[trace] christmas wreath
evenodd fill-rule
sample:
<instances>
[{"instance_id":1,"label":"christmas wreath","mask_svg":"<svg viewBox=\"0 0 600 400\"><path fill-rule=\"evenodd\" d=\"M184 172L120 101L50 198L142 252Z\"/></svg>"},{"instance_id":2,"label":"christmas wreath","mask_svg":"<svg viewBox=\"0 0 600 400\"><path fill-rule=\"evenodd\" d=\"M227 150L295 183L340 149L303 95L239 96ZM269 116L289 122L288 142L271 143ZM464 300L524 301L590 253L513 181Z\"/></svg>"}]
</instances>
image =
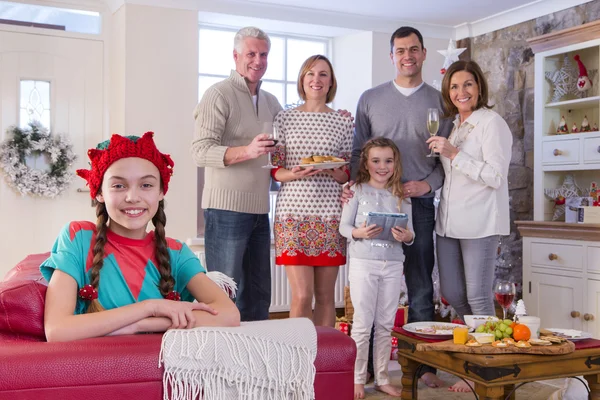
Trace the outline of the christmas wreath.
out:
<instances>
[{"instance_id":1,"label":"christmas wreath","mask_svg":"<svg viewBox=\"0 0 600 400\"><path fill-rule=\"evenodd\" d=\"M71 182L73 175L69 170L76 157L72 150L72 146L67 138L59 135L54 135L38 123L33 121L28 128L11 127L7 131L7 137L0 145L0 168L4 171L9 185L15 189L23 195L30 195L54 198L65 190ZM32 168L26 164L26 156L40 156L46 155L50 165L47 171Z\"/></svg>"}]
</instances>

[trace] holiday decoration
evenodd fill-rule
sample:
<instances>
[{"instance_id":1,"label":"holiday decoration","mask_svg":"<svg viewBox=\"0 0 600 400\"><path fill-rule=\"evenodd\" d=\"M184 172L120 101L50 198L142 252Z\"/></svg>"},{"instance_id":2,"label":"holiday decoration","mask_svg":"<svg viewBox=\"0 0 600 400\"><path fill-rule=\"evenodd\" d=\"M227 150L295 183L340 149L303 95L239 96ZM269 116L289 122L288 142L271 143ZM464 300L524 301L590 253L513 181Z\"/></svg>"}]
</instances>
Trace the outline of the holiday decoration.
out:
<instances>
[{"instance_id":1,"label":"holiday decoration","mask_svg":"<svg viewBox=\"0 0 600 400\"><path fill-rule=\"evenodd\" d=\"M579 130L575 122L574 122L571 129L571 133L578 133L579 131Z\"/></svg>"},{"instance_id":2,"label":"holiday decoration","mask_svg":"<svg viewBox=\"0 0 600 400\"><path fill-rule=\"evenodd\" d=\"M599 130L598 126L596 122L594 122L592 129L592 131L599 131Z\"/></svg>"},{"instance_id":3,"label":"holiday decoration","mask_svg":"<svg viewBox=\"0 0 600 400\"><path fill-rule=\"evenodd\" d=\"M565 213L565 206L566 198L577 197L582 196L583 192L576 183L573 175L567 173L560 188L544 189L545 195L554 201L554 210L553 221L561 220Z\"/></svg>"},{"instance_id":4,"label":"holiday decoration","mask_svg":"<svg viewBox=\"0 0 600 400\"><path fill-rule=\"evenodd\" d=\"M581 60L578 54L574 56L574 58L578 65L579 70L579 74L577 82L577 89L582 92L589 90L592 86L592 83L589 77L585 66Z\"/></svg>"},{"instance_id":5,"label":"holiday decoration","mask_svg":"<svg viewBox=\"0 0 600 400\"><path fill-rule=\"evenodd\" d=\"M581 132L590 132L592 129L587 118L587 116L584 116L584 118L581 124L581 126L579 130Z\"/></svg>"},{"instance_id":6,"label":"holiday decoration","mask_svg":"<svg viewBox=\"0 0 600 400\"><path fill-rule=\"evenodd\" d=\"M569 132L565 118L562 116L558 126L557 129L557 133L561 134L564 133L569 133Z\"/></svg>"},{"instance_id":7,"label":"holiday decoration","mask_svg":"<svg viewBox=\"0 0 600 400\"><path fill-rule=\"evenodd\" d=\"M571 62L569 56L565 54L562 67L555 71L547 71L545 74L546 79L553 83L554 89L551 102L558 102L564 97L569 94L578 95L577 82L577 71Z\"/></svg>"},{"instance_id":8,"label":"holiday decoration","mask_svg":"<svg viewBox=\"0 0 600 400\"><path fill-rule=\"evenodd\" d=\"M66 137L52 134L38 122L32 122L25 130L15 126L7 129L7 138L0 145L0 168L4 171L8 184L15 189L22 195L32 195L53 198L62 193L71 182L73 175L69 170L76 157L72 150L72 146ZM26 157L47 156L49 167L48 171L32 168L26 164Z\"/></svg>"},{"instance_id":9,"label":"holiday decoration","mask_svg":"<svg viewBox=\"0 0 600 400\"><path fill-rule=\"evenodd\" d=\"M441 71L442 76L451 64L459 60L459 55L467 49L465 48L456 48L456 44L455 44L454 40L450 39L448 46L446 50L438 50L438 52L445 57L445 59Z\"/></svg>"},{"instance_id":10,"label":"holiday decoration","mask_svg":"<svg viewBox=\"0 0 600 400\"><path fill-rule=\"evenodd\" d=\"M446 50L438 50L438 53L442 54L445 58L444 62L440 71L441 75L444 75L448 67L454 62L459 60L459 55L467 49L465 48L456 48L456 44L455 44L454 40L450 39L448 46ZM433 80L432 86L438 90L441 90L441 80Z\"/></svg>"}]
</instances>

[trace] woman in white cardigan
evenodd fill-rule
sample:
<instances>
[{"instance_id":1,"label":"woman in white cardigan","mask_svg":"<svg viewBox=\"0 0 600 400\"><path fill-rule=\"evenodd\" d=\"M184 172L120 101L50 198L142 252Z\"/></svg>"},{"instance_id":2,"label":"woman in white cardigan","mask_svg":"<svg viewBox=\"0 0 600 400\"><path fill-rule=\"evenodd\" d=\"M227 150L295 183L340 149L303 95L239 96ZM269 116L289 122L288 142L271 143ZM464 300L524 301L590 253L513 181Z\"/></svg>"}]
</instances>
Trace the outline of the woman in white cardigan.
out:
<instances>
[{"instance_id":1,"label":"woman in white cardigan","mask_svg":"<svg viewBox=\"0 0 600 400\"><path fill-rule=\"evenodd\" d=\"M488 87L480 67L473 61L457 61L448 68L442 83L442 94L446 117L455 116L454 128L448 139L441 137L434 137L428 140L429 146L439 153L445 172L445 181L443 186L436 224L438 261L442 294L461 317L465 315L495 315L493 299L493 285L496 256L500 235L508 235L510 231L509 198L507 181L512 150L512 135L505 120L488 105Z\"/></svg>"}]
</instances>

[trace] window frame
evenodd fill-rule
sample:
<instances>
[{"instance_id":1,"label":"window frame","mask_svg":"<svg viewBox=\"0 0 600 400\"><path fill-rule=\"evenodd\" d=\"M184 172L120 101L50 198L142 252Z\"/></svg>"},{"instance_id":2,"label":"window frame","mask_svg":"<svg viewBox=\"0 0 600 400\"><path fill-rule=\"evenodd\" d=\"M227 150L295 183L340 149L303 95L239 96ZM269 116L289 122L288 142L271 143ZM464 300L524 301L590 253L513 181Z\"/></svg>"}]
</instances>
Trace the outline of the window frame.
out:
<instances>
[{"instance_id":1,"label":"window frame","mask_svg":"<svg viewBox=\"0 0 600 400\"><path fill-rule=\"evenodd\" d=\"M324 44L324 55L331 60L332 50L332 38L307 35L290 34L281 32L272 32L267 29L264 29L271 39L276 38L284 39L283 60L283 75L284 79L262 79L262 83L275 83L283 86L283 96L287 103L281 104L284 109L287 105L288 91L288 85L293 85L295 89L297 83L297 75L290 81L288 75L288 39L317 42ZM204 167L197 167L197 204L199 212L197 218L197 238L203 238L205 231L204 211L201 206L202 202L202 195L204 184ZM230 71L225 71L224 75L218 74L200 73L200 64L202 56L199 44L198 47L198 101L202 100L199 91L199 83L201 77L208 77L225 79L229 77ZM210 30L232 32L237 32L241 27L234 27L216 26L199 22L198 27L198 38L201 30ZM270 190L269 195L270 210L269 213L269 220L271 228L271 236L273 239L273 225L275 209L274 205L276 201L277 191ZM233 43L231 43L231 51L233 51Z\"/></svg>"}]
</instances>

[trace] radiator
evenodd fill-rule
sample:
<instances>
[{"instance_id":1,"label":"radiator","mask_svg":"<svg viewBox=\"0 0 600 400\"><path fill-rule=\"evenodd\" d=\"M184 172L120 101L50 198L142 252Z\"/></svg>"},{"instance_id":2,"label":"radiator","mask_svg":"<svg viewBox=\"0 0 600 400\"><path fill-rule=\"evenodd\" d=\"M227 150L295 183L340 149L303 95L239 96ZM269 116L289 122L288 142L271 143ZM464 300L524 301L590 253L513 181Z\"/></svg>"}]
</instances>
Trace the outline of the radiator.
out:
<instances>
[{"instance_id":1,"label":"radiator","mask_svg":"<svg viewBox=\"0 0 600 400\"><path fill-rule=\"evenodd\" d=\"M270 312L285 312L290 310L291 296L291 292L286 274L285 267L277 267L275 264L275 253L273 248L271 254L271 299ZM344 287L348 285L348 265L340 266L335 288L335 306L339 308L344 308ZM206 265L203 251L195 252L205 266Z\"/></svg>"}]
</instances>

